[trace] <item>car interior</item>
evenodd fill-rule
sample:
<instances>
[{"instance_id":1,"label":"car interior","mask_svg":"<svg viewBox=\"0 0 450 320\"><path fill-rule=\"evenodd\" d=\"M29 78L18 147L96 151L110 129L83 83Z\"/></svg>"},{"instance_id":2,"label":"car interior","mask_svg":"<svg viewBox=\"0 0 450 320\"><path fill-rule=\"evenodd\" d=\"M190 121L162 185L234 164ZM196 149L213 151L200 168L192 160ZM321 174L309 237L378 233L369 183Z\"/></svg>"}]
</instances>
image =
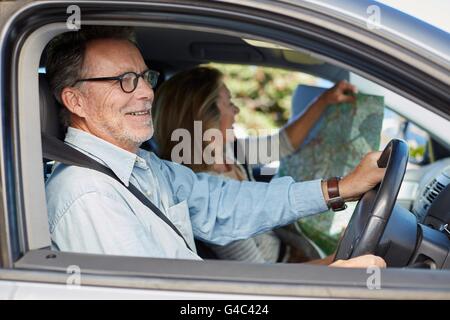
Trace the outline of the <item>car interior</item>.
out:
<instances>
[{"instance_id":1,"label":"car interior","mask_svg":"<svg viewBox=\"0 0 450 320\"><path fill-rule=\"evenodd\" d=\"M362 92L370 94L382 94L385 98L385 115L389 113L400 119L402 125L396 128L390 127L387 119L383 124L384 146L392 139L396 138L405 140L409 143L415 139L424 145L425 151L420 159L410 157L393 213L378 247L377 252L386 258L388 265L395 267L411 267L435 269L449 269L450 229L447 225L450 221L450 146L444 137L423 127L403 109L407 104L418 111L420 107L389 90L358 75L352 71L306 51L294 50L279 44L212 32L154 27L136 27L137 42L148 66L161 74L157 87L177 72L207 63L233 64L280 68L294 72L302 72L333 83L344 79L360 87ZM64 133L59 120L60 107L50 92L45 75L45 49L41 58L39 73L39 88L41 127L42 132L63 141ZM291 113L293 117L327 88L299 84L293 95ZM322 256L306 237L300 234L289 241L301 249L312 259ZM54 163L53 159L43 159L43 170L45 179L49 176ZM215 259L214 254L197 242L199 253L204 259ZM151 140L141 147L157 153L157 145ZM260 174L257 169L254 174L256 180L267 181L271 178ZM347 219L348 224L351 217L351 212ZM419 141L417 137L418 131L420 136Z\"/></svg>"}]
</instances>

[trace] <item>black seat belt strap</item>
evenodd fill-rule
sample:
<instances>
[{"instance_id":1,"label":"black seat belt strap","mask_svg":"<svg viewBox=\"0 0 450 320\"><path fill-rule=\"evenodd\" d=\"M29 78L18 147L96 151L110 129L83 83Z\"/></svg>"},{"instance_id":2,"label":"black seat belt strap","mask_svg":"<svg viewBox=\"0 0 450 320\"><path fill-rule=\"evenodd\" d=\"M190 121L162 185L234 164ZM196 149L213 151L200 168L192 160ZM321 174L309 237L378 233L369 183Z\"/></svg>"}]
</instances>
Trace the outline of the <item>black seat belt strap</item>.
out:
<instances>
[{"instance_id":1,"label":"black seat belt strap","mask_svg":"<svg viewBox=\"0 0 450 320\"><path fill-rule=\"evenodd\" d=\"M161 211L158 207L151 202L141 191L131 183L127 186L122 182L112 170L74 148L66 144L62 141L54 137L42 133L43 156L47 159L57 161L70 166L78 166L98 171L113 178L123 185L126 188L137 198L177 233L183 240L189 250L193 251L182 234L173 224Z\"/></svg>"}]
</instances>

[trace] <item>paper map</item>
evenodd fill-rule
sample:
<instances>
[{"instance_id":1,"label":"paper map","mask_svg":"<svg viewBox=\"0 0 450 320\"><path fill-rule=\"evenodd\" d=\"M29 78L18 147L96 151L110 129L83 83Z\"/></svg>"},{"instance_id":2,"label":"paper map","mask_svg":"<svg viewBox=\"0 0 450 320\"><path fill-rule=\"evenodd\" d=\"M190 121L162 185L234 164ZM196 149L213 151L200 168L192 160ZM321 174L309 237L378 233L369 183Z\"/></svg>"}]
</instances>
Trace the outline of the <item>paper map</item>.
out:
<instances>
[{"instance_id":1,"label":"paper map","mask_svg":"<svg viewBox=\"0 0 450 320\"><path fill-rule=\"evenodd\" d=\"M367 152L379 150L384 108L384 97L357 93L355 104L346 103L329 106L319 120L312 129L302 145L297 152L281 160L279 172L279 176L291 176L297 181L311 180L315 179L346 175L356 166ZM311 234L315 229L317 233L328 233L335 213L332 212L302 219L300 224L302 228L312 238ZM332 251L333 247L328 249L324 251ZM326 238L327 235L317 235ZM327 241L324 238L318 241Z\"/></svg>"}]
</instances>

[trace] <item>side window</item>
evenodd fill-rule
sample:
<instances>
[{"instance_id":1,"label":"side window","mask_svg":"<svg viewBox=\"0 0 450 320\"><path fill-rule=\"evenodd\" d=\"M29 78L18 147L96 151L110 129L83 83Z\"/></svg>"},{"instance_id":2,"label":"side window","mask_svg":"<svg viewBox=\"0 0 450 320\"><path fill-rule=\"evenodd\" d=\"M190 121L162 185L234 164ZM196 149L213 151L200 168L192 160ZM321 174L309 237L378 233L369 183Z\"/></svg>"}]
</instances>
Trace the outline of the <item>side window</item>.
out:
<instances>
[{"instance_id":1,"label":"side window","mask_svg":"<svg viewBox=\"0 0 450 320\"><path fill-rule=\"evenodd\" d=\"M258 133L257 129L275 129L279 128L288 122L295 107L296 94L299 86L301 87L301 100L309 105L308 94L313 98L319 92L317 87L330 88L334 83L303 73L278 69L249 66L227 65L214 64L225 76L225 82L231 91L235 104L241 108L235 127L237 137L244 137L248 134L253 135ZM376 84L350 73L350 82L356 86L361 93L382 98L384 102L384 107L378 117L379 128L375 130L380 130L379 149L384 149L388 142L394 138L403 139L408 143L410 150L408 169L417 169L433 161L432 146L432 140L429 133L421 128L408 118L395 111L402 103L394 98L391 92ZM314 217L309 217L301 220L291 226L294 231L307 239L308 246L303 251L312 255L305 254L308 259L323 257L333 253L337 246L342 232L346 227L356 206L355 202L348 204L348 210L338 213L330 212ZM273 163L272 167L278 168L279 163ZM283 164L278 172L283 175Z\"/></svg>"},{"instance_id":2,"label":"side window","mask_svg":"<svg viewBox=\"0 0 450 320\"><path fill-rule=\"evenodd\" d=\"M409 164L410 168L419 167L428 163L433 159L430 159L429 149L430 137L429 133L419 127L409 120L403 117L388 107L385 107L382 131L381 136L381 149L391 140L395 138L402 139L408 143L410 150Z\"/></svg>"},{"instance_id":3,"label":"side window","mask_svg":"<svg viewBox=\"0 0 450 320\"><path fill-rule=\"evenodd\" d=\"M212 64L224 74L224 79L231 92L234 103L241 109L234 127L237 138L249 135L257 135L259 129L278 129L287 123L292 116L302 110L326 88L332 87L333 83L308 74L287 70L252 66ZM349 81L358 88L359 92L374 99L363 103L376 111L376 116L366 115L356 122L349 121L349 126L355 129L363 139L356 137L348 148L348 152L354 154L353 159L358 163L361 150L365 152L377 149L381 150L394 138L403 139L408 143L410 150L408 169L419 169L435 161L438 147L433 147L436 143L428 132L422 129L408 117L420 121L421 111L416 111L415 105L385 88L369 80L342 69L343 74L349 74ZM306 239L303 251L307 259L322 257L333 253L337 246L342 232L346 227L356 206L356 202L350 202L347 210L338 213L330 212L302 219L290 226L292 230ZM301 168L304 161L293 162L291 158L289 164L283 161L270 164L272 169L278 170L278 175L291 175L298 180L309 180L317 177L299 178L294 176L298 169L286 170L288 165L292 168ZM399 203L410 209L414 198L414 192L406 188L399 199ZM257 180L265 181L262 177L254 169L253 174ZM323 168L326 164L319 158L317 167ZM369 127L376 132L376 138L370 132ZM306 171L313 172L308 165ZM366 129L360 130L359 123ZM321 148L326 147L319 142ZM352 163L352 168L356 165Z\"/></svg>"}]
</instances>

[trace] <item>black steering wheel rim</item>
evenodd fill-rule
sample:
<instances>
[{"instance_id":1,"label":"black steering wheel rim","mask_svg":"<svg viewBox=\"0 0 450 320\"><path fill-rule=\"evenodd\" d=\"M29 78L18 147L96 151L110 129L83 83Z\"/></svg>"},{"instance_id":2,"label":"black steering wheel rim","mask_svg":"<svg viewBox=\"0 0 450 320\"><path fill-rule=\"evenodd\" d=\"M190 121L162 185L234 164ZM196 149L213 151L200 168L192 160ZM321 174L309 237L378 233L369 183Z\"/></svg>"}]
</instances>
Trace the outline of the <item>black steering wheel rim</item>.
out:
<instances>
[{"instance_id":1,"label":"black steering wheel rim","mask_svg":"<svg viewBox=\"0 0 450 320\"><path fill-rule=\"evenodd\" d=\"M365 193L359 201L341 240L338 246L334 260L344 260L367 254L375 254L378 245L381 239L394 207L403 179L408 161L409 153L409 148L405 141L397 139L391 140L382 153L378 161L379 168L386 168L385 176L379 185Z\"/></svg>"}]
</instances>

